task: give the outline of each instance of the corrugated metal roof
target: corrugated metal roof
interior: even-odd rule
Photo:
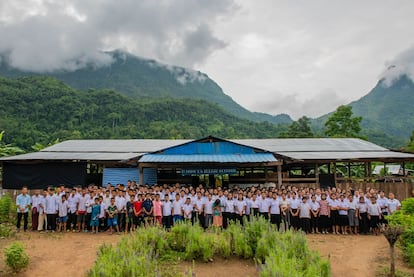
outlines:
[[[182,144],[191,141],[189,140],[180,140],[146,139],[131,139],[121,140],[123,139],[115,140],[111,139],[107,140],[70,140],[62,142],[46,148],[40,152],[98,152],[135,153],[145,153],[154,152],[158,150],[173,146]]]
[[[335,152],[352,151],[387,151],[389,150],[373,143],[355,138],[280,138],[278,139],[248,139],[230,140],[234,142],[259,148],[272,152],[286,152],[291,151],[296,152],[300,152],[304,151],[309,152],[322,152],[331,151]]]
[[[359,151],[337,152],[334,151],[326,152],[277,152],[277,154],[297,160],[341,160],[376,159],[414,159],[414,155],[406,153],[395,152],[387,150],[388,151]]]
[[[275,162],[278,160],[270,153],[259,153],[257,154],[231,154],[219,155],[215,154],[209,155],[181,155],[177,154],[173,155],[155,154],[146,154],[140,158],[139,162],[148,163],[184,163],[207,162],[232,163],[254,163],[271,162]]]
[[[37,152],[8,157],[1,158],[0,161],[7,161],[30,160],[73,160],[90,161],[119,161],[132,159],[140,156],[145,153],[109,153],[71,152],[45,152],[41,151]]]

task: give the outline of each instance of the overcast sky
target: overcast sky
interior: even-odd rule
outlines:
[[[0,53],[6,56],[10,64],[21,69],[40,71],[63,69],[76,69],[91,61],[99,65],[111,63],[109,58],[101,50],[123,49],[142,57],[152,58],[164,63],[184,66],[205,72],[223,88],[224,92],[249,110],[274,114],[289,113],[294,119],[304,115],[315,117],[333,110],[340,104],[346,104],[361,97],[369,92],[390,65],[397,65],[389,74],[392,78],[403,72],[414,73],[414,0],[386,1],[377,0],[367,1],[304,0],[290,1],[241,1],[219,0],[199,1],[181,0],[147,1],[125,0],[80,0],[76,1],[60,0],[0,0]]]

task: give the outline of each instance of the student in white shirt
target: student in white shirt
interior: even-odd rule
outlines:
[[[300,228],[307,234],[311,232],[311,228],[310,224],[311,218],[311,207],[306,196],[305,195],[302,199],[302,203],[299,206],[298,212],[299,214],[300,224]]]
[[[68,218],[68,212],[69,208],[68,203],[66,200],[66,195],[64,194],[63,193],[58,201],[58,211],[59,221],[58,232],[62,231],[65,232],[66,232],[66,226]]]
[[[162,203],[162,221],[163,227],[167,229],[168,231],[172,226],[173,222],[172,211],[172,204],[170,200],[169,199],[169,195],[167,192],[164,197],[164,201]]]
[[[39,207],[38,211],[39,215],[38,220],[38,227],[37,229],[39,232],[47,230],[47,226],[46,215],[45,211],[46,203],[47,189],[43,189],[43,194],[39,201],[38,206]]]
[[[368,215],[367,210],[368,212],[368,206],[366,202],[365,203],[365,198],[364,196],[360,196],[359,198],[359,202],[357,204],[357,214],[359,221],[359,229],[360,233],[365,235],[368,233],[369,229],[369,224]]]
[[[36,189],[33,196],[32,197],[31,201],[32,205],[32,209],[31,213],[32,219],[32,230],[34,231],[38,229],[38,224],[39,210],[39,206],[40,200],[42,197],[42,196],[39,189]]]
[[[395,197],[394,193],[390,192],[389,195],[389,197],[387,205],[388,210],[388,214],[391,215],[397,210],[400,210],[401,208],[401,204],[399,200],[395,198]]]
[[[378,203],[376,203],[376,198],[377,197],[373,196],[371,198],[371,202],[372,203],[368,204],[367,214],[368,212],[368,218],[370,221],[370,227],[371,227],[374,234],[377,235],[379,234],[379,228],[380,220],[382,216],[382,212],[380,207]]]
[[[286,197],[286,194],[284,192],[280,201],[281,216],[284,224],[284,231],[286,231],[289,229],[290,225],[290,216],[289,205],[289,201]]]
[[[68,196],[67,200],[69,208],[68,219],[67,225],[70,230],[75,231],[74,229],[76,228],[76,213],[79,200],[79,197],[77,193],[75,188],[73,188],[72,191]]]
[[[354,234],[356,235],[358,231],[359,219],[358,221],[357,210],[357,203],[353,196],[349,194],[348,199],[348,214],[349,230],[350,234]]]
[[[252,212],[253,217],[254,216],[258,216],[259,212],[259,199],[258,199],[256,194],[253,194],[251,200],[250,199],[250,204]]]
[[[193,209],[193,205],[191,203],[191,198],[189,197],[187,197],[186,201],[182,207],[182,211],[183,215],[185,221],[191,221]]]
[[[311,232],[314,233],[319,233],[318,226],[319,228],[319,216],[320,206],[316,196],[314,195],[313,195],[309,204],[310,204],[311,210]]]
[[[176,193],[175,198],[175,199],[172,203],[172,210],[173,220],[173,224],[182,220],[182,215],[183,217],[182,210],[182,206],[183,204],[179,193]]]
[[[233,195],[230,191],[230,193],[228,193],[227,198],[224,203],[223,222],[223,228],[226,229],[229,223],[234,222],[235,216],[235,208]]]
[[[348,212],[349,206],[347,202],[346,200],[345,202],[345,195],[343,194],[340,195],[340,200],[338,206],[339,221],[339,225],[341,229],[341,233],[343,234],[347,234],[347,229],[349,224],[348,221]]]
[[[281,217],[280,202],[278,198],[276,193],[273,193],[272,198],[273,199],[270,199],[270,223],[276,225],[276,230],[278,230],[279,232],[281,221]]]
[[[267,193],[266,192],[262,192],[261,197],[257,200],[259,200],[259,212],[260,216],[264,217],[264,219],[269,220],[270,206],[270,201],[267,197]]]
[[[242,226],[243,224],[243,219],[245,215],[246,209],[246,203],[243,199],[243,194],[239,192],[237,200],[234,201],[235,211],[235,218]]]
[[[53,188],[49,188],[48,190],[48,194],[46,197],[45,205],[45,209],[47,220],[47,230],[54,232],[56,229],[56,222],[58,207],[58,198],[54,193]]]
[[[300,227],[299,212],[300,203],[301,203],[299,199],[297,199],[297,196],[295,192],[294,194],[293,192],[292,197],[289,202],[289,208],[291,224],[295,231]]]
[[[77,222],[78,232],[83,231],[85,228],[86,208],[87,210],[86,204],[89,198],[89,196],[86,189],[83,189],[81,193],[83,193],[78,197],[77,208]]]
[[[204,206],[205,225],[205,228],[209,228],[212,225],[213,221],[213,207],[214,201],[212,196],[209,192],[207,199],[205,199]]]

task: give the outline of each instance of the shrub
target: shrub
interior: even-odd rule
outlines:
[[[399,239],[400,245],[403,251],[403,255],[406,261],[410,266],[414,266],[414,198],[409,198],[402,202],[402,207],[400,211],[394,212],[391,216],[387,217],[390,226],[399,226],[404,230],[402,234]]]
[[[0,238],[7,238],[12,236],[16,233],[14,233],[14,229],[15,227],[9,223],[1,223],[0,226]]]
[[[6,222],[10,222],[10,215],[12,206],[12,202],[13,202],[11,197],[10,194],[6,193],[5,195],[0,198],[0,222],[2,223]]]
[[[29,258],[27,254],[25,253],[23,244],[20,242],[13,242],[10,246],[4,249],[5,256],[5,260],[6,264],[13,272],[17,272],[21,271],[27,267],[29,263]]]

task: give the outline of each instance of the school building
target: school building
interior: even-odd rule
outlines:
[[[37,152],[2,158],[0,160],[2,167],[2,186],[6,189],[15,189],[27,184],[30,188],[41,188],[47,185],[63,184],[67,186],[84,185],[91,183],[106,185],[124,183],[128,180],[133,180],[140,184],[171,184],[176,183],[197,185],[204,184],[210,187],[239,185],[239,186],[268,184],[277,186],[290,185],[317,187],[330,186],[359,188],[368,186],[388,190],[399,188],[402,194],[408,194],[413,189],[414,177],[404,164],[414,161],[414,154],[393,151],[361,139],[349,138],[297,138],[275,139],[234,139],[226,140],[210,136],[196,140],[140,139],[100,140],[68,140],[49,147]],[[399,165],[401,169],[399,174],[388,174],[387,169],[390,164]],[[385,168],[378,173],[378,166]]]

